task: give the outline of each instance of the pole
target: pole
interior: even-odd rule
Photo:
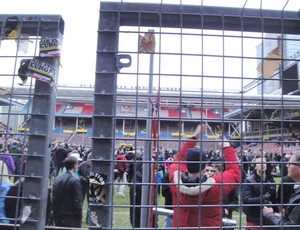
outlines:
[[[143,164],[143,174],[142,187],[141,210],[141,218],[140,222],[141,224],[140,228],[147,228],[152,226],[148,226],[150,221],[150,212],[151,208],[149,208],[149,205],[151,201],[152,181],[152,176],[151,163],[152,157],[151,144],[152,142],[150,141],[151,137],[151,133],[152,113],[152,105],[150,101],[149,101],[147,106],[147,110],[148,116],[146,125],[147,131],[147,140],[145,143],[145,149],[143,159],[144,163]],[[148,93],[148,94],[150,98],[153,92],[153,74],[154,58],[154,54],[152,51],[150,54],[149,72]],[[149,33],[154,33],[154,30],[148,30]]]

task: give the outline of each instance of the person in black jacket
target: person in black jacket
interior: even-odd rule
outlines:
[[[238,188],[237,186],[235,189],[231,191],[228,195],[224,197],[223,202],[223,206],[222,204],[223,210],[223,216],[224,218],[233,219],[233,211],[239,211],[239,207]],[[216,175],[224,171],[222,164],[213,164],[214,171],[214,175]],[[235,227],[231,228],[227,227],[226,229],[231,230],[235,229],[233,228]]]
[[[246,225],[248,226],[247,230],[264,229],[259,227],[267,224],[267,220],[263,217],[262,213],[262,209],[263,205],[277,204],[276,195],[276,188],[275,181],[272,175],[267,173],[267,162],[265,158],[260,156],[254,160],[255,168],[255,172],[251,175],[246,178],[244,182],[242,190],[242,194],[243,210],[246,216]]]
[[[290,198],[294,191],[294,183],[295,183],[292,178],[288,176],[284,176],[282,179],[281,183],[278,187],[277,194],[278,205],[279,203],[281,207],[285,208],[285,207],[290,204],[288,203]]]
[[[4,208],[5,206],[5,211],[7,218],[11,218],[10,222],[11,224],[18,223],[19,223],[22,200],[20,198],[23,194],[23,188],[24,184],[23,179],[20,180],[15,182],[10,188],[6,196],[8,197],[6,198],[5,199],[5,203]]]
[[[164,204],[166,209],[168,209],[173,210],[172,203],[172,194],[170,190],[169,179],[169,171],[165,171],[162,182],[162,194],[165,198],[165,200]],[[171,215],[169,216],[165,216],[164,221],[163,229],[164,228],[171,228],[172,226],[172,217]]]
[[[17,181],[11,186],[6,195],[4,206],[5,210],[6,216],[11,219],[10,222],[12,224],[19,224],[20,222],[20,217],[22,206],[22,201],[24,182],[24,178],[19,178],[21,179]],[[45,223],[46,225],[50,225],[51,205],[52,207],[51,200],[51,190],[49,187],[48,192],[47,203],[46,218]],[[6,229],[13,229],[13,227],[9,228]]]
[[[82,193],[82,198],[84,204],[85,197],[88,203],[89,199],[89,183],[91,167],[92,163],[91,158],[92,158],[92,154],[91,153],[87,156],[87,160],[80,163],[78,167],[78,173],[81,185]],[[89,209],[88,207],[86,218],[86,222],[88,222],[89,216]]]
[[[129,190],[130,196],[130,222],[132,226],[132,227],[139,228],[140,226],[140,221],[141,209],[139,206],[141,205],[142,185],[142,171],[143,171],[142,167],[143,165],[141,153],[138,149],[135,154],[135,156],[130,162],[126,171],[128,178],[128,182],[131,182]]]
[[[299,229],[300,223],[300,151],[296,151],[290,159],[287,165],[288,171],[288,176],[295,182],[294,186],[294,190],[289,200],[288,204],[285,208],[282,215],[275,213],[273,208],[265,206],[263,209],[263,214],[266,219],[273,225],[272,228],[274,230],[281,230],[283,225],[285,230]]]
[[[63,162],[66,158],[68,155],[68,149],[67,151],[65,143],[60,143],[58,147],[54,152],[52,157],[53,157],[54,164],[55,166],[55,170],[54,177],[56,177],[58,176],[60,171],[63,167]]]
[[[76,157],[68,156],[64,161],[64,165],[67,171],[67,172],[57,177],[54,182],[53,187],[53,200],[52,200],[55,225],[65,227],[73,227],[80,228],[82,219],[82,193],[81,189],[80,180],[71,174],[77,169],[78,165],[78,161]]]

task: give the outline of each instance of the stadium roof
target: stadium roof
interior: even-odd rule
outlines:
[[[255,95],[236,93],[213,92],[191,91],[182,91],[180,94],[180,89],[175,89],[160,89],[159,97],[161,106],[177,107],[180,106],[187,106],[199,108],[220,108],[237,109],[242,107],[249,109],[277,109],[283,107],[278,101],[283,101],[285,109],[296,109],[299,105],[299,96],[288,95],[256,94]],[[94,87],[58,87],[56,100],[59,102],[81,102],[93,104],[94,100]],[[118,87],[117,96],[117,103],[128,104],[139,104],[137,105],[148,103],[149,98],[154,99],[157,97],[157,90],[150,95],[145,88],[126,88]],[[15,99],[27,99],[31,91],[33,92],[33,90],[27,87],[18,87],[14,89],[12,97]],[[10,89],[6,89],[8,93]]]
[[[259,94],[253,95],[234,92],[229,93],[219,92],[186,91],[182,91],[178,88],[161,88],[159,94],[159,104],[160,108],[164,108],[201,109],[207,109],[207,111],[214,109],[219,111],[223,115],[225,120],[250,118],[254,119],[258,119],[266,115],[271,118],[276,111],[285,111],[289,110],[292,112],[286,114],[293,114],[292,111],[299,109],[299,96],[277,94],[278,95],[268,94]],[[90,117],[92,116],[94,103],[94,87],[66,87],[64,86],[57,89],[56,103],[58,108],[62,108],[69,103],[84,104],[84,106],[77,106],[75,112],[82,107],[82,111],[74,114],[74,111],[61,112],[61,109],[56,109],[57,116],[67,116]],[[146,107],[150,100],[154,103],[158,96],[156,88],[150,96],[146,87],[118,87],[116,97],[117,106],[132,106],[136,105],[140,107]],[[1,95],[0,105],[3,106],[13,103],[18,106],[24,106],[33,95],[34,89],[25,86],[13,88],[13,95],[9,94]],[[296,115],[289,118],[298,117]],[[10,91],[8,88],[6,92]],[[21,100],[24,104],[20,103]]]

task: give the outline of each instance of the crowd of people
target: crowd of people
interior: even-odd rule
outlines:
[[[239,212],[245,214],[246,230],[267,229],[280,229],[284,225],[287,230],[300,224],[300,152],[279,154],[263,151],[253,152],[249,150],[235,150],[227,140],[218,141],[218,149],[208,150],[199,147],[199,136],[207,128],[205,123],[197,126],[193,135],[182,143],[180,150],[169,150],[162,148],[152,152],[153,168],[153,190],[157,197],[161,195],[165,198],[164,208],[172,210],[172,215],[165,215],[163,228],[176,228],[180,229],[198,227],[202,229],[220,229],[220,226],[227,225],[226,229],[230,229],[224,219],[234,220],[233,212]],[[63,142],[53,142],[51,153],[49,176],[52,188],[48,201],[46,224],[67,227],[81,228],[83,218],[88,223],[89,209],[83,217],[83,202],[89,202],[89,195],[92,149],[74,145],[69,145]],[[22,145],[15,139],[11,139],[9,144],[0,143],[1,150],[0,157],[1,183],[0,206],[0,223],[16,223],[20,216],[21,202],[16,202],[15,196],[20,196],[23,184],[22,177],[25,173],[27,149],[26,143]],[[125,189],[129,185],[129,213],[130,223],[133,228],[140,228],[143,180],[143,148],[126,147],[123,146],[115,149],[115,162],[114,179],[116,187],[115,194],[121,198],[126,198]],[[156,218],[152,218],[152,226],[157,227]],[[154,198],[152,205],[159,205]],[[279,177],[280,183],[276,183],[275,177]],[[237,222],[233,220],[232,225]]]
[[[83,148],[83,147],[55,141],[52,145],[49,167],[49,176],[50,186],[48,190],[47,210],[46,219],[46,225],[53,225],[65,227],[73,227],[80,228],[82,221],[82,209],[84,200],[88,200],[88,195],[91,161],[91,152],[90,148]],[[28,148],[27,143],[17,138],[11,137],[5,140],[4,137],[0,143],[0,164],[1,182],[0,205],[0,224],[19,224],[21,217],[21,210],[22,200],[19,199],[22,195],[24,183],[24,176],[26,172],[26,165],[28,154]],[[89,213],[87,212],[86,221]]]
[[[199,130],[206,128],[205,125],[197,128],[192,139],[186,141],[178,152],[161,148],[157,153],[153,153],[153,159],[157,161],[153,183],[157,195],[162,194],[165,198],[165,208],[173,210],[173,215],[167,213],[164,219],[164,228],[176,227],[177,228],[192,227],[207,227],[208,229],[220,229],[220,226],[227,225],[226,229],[230,229],[228,225],[234,225],[240,220],[237,216],[235,221],[233,214],[235,211],[245,215],[245,223],[247,230],[263,229],[263,227],[268,228],[273,225],[274,228],[279,228],[281,222],[275,222],[274,218],[270,221],[270,214],[266,214],[267,210],[277,213],[275,216],[282,215],[282,223],[295,226],[300,225],[295,217],[292,221],[285,221],[291,217],[284,217],[285,209],[292,202],[298,202],[298,201],[289,201],[300,181],[289,173],[291,165],[296,167],[296,163],[292,165],[289,163],[298,153],[284,153],[284,154],[266,152],[261,150],[256,152],[240,150],[234,150],[229,143],[223,140],[220,143],[222,146],[215,150],[207,150],[197,147]],[[140,189],[136,189],[134,204],[131,197],[131,209],[134,209],[136,216],[130,215],[132,227],[140,227]],[[138,151],[139,167],[136,168],[133,174],[135,179],[138,179],[134,186],[139,186],[142,182],[142,154]],[[297,206],[293,206],[293,215],[298,216]],[[131,154],[132,150],[122,152],[122,155],[127,159],[127,152]],[[274,178],[280,177],[277,183]],[[136,208],[132,208],[133,205],[137,205]],[[162,174],[162,180],[159,174]],[[160,185],[161,185],[161,193],[160,193]],[[171,218],[177,216],[178,218]]]

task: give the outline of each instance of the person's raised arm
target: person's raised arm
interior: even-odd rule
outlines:
[[[197,143],[196,140],[200,140],[199,139],[203,132],[207,127],[208,126],[204,123],[200,123],[196,128],[194,132],[193,133],[192,138],[188,139],[182,146],[177,156],[178,157],[175,157],[174,161],[180,160],[181,161],[186,161],[186,154],[188,149],[195,147]]]
[[[207,126],[207,124],[205,123],[200,123],[196,128],[193,134],[193,138],[194,137],[197,139],[199,139],[203,132],[204,131],[206,130]]]
[[[234,149],[227,140],[222,142],[219,142],[218,145],[221,146],[222,150],[222,154],[224,158],[224,161],[225,171],[219,174],[214,176],[214,180],[215,179],[217,183],[223,183],[223,189],[226,193],[227,194],[232,190],[232,186],[228,184],[233,183],[239,183],[240,181],[240,168],[237,159],[236,153]]]

